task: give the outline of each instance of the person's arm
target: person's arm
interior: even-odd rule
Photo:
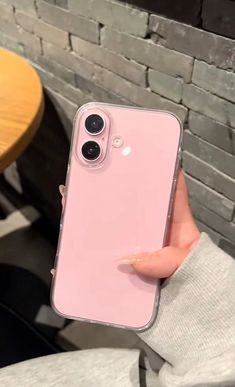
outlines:
[[[156,278],[167,278],[162,287],[159,307],[156,320],[153,327],[140,335],[143,340],[164,359],[165,363],[159,373],[159,382],[155,383],[165,387],[178,386],[182,387],[235,386],[235,261],[221,250],[215,246],[206,234],[200,235],[192,215],[188,201],[187,189],[183,173],[180,172],[177,184],[171,224],[167,246],[161,250],[150,254],[142,254],[124,259],[124,263],[133,265],[139,273]]]
[[[179,387],[235,386],[235,261],[221,250],[217,248],[206,234],[202,234],[200,240],[186,258],[181,266],[170,278],[165,281],[161,292],[161,296],[157,318],[152,328],[139,335],[155,351],[166,361],[158,375],[160,385],[166,387],[181,386]]]

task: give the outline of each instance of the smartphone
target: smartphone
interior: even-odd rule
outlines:
[[[119,106],[101,103],[88,103],[80,108],[75,116],[68,171],[66,181],[66,195],[64,208],[62,212],[61,225],[52,289],[52,304],[56,312],[67,318],[82,320],[136,330],[144,330],[152,324],[156,314],[159,296],[159,282],[137,274],[131,266],[119,266],[119,259],[134,254],[159,250],[165,245],[180,154],[182,127],[178,118],[169,112],[149,110],[133,107]]]

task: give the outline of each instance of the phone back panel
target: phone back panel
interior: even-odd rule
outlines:
[[[171,197],[181,136],[181,126],[176,117],[166,112],[150,111],[143,109],[94,103],[85,105],[79,110],[74,123],[74,130],[71,148],[69,170],[66,183],[66,199],[62,219],[62,229],[60,234],[52,295],[52,303],[57,312],[67,317],[85,320],[129,328],[141,329],[149,325],[153,320],[158,298],[158,281],[137,275],[132,268],[119,266],[118,260],[123,257],[138,253],[156,251],[163,247]],[[103,110],[111,120],[109,142],[106,157],[99,167],[90,168],[83,165],[78,157],[78,139],[81,134],[81,116],[88,108],[97,113]],[[118,147],[113,146],[113,141],[117,136],[122,139],[122,145]]]

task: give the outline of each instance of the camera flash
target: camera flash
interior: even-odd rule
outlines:
[[[129,146],[126,146],[122,151],[122,155],[125,156],[129,156],[131,154],[132,150],[133,149]]]
[[[113,146],[116,148],[118,148],[122,146],[123,144],[123,139],[121,137],[117,136],[113,138]]]

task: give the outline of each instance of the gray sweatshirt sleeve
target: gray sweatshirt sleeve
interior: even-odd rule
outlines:
[[[152,327],[139,335],[146,343],[164,359],[165,363],[160,370],[156,384],[162,387],[181,386],[179,387],[235,386],[235,262],[231,257],[215,246],[207,235],[203,233],[197,245],[174,275],[165,282],[162,288],[157,319]]]

